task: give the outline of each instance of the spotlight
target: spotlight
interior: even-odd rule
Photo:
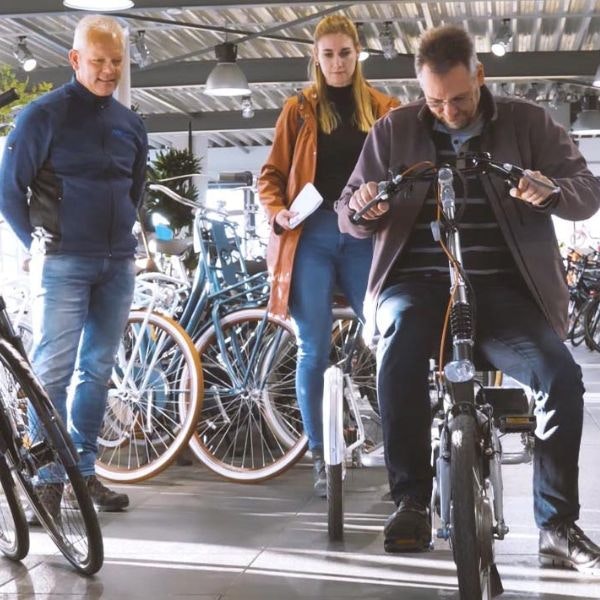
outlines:
[[[492,43],[491,48],[492,53],[500,57],[505,55],[512,40],[513,34],[509,19],[503,19],[502,23],[494,40]]]
[[[394,58],[399,54],[395,48],[395,40],[394,35],[392,31],[392,23],[388,21],[384,23],[383,28],[380,33],[380,41],[384,57],[389,60]]]
[[[215,53],[218,64],[214,68],[209,75],[206,82],[204,93],[208,95],[219,96],[247,96],[251,94],[246,77],[240,67],[236,64],[237,50],[237,46],[232,43],[226,42],[215,46]]]
[[[125,10],[133,7],[135,3],[131,0],[63,0],[63,5],[68,8],[96,12],[107,12]]]
[[[37,64],[37,60],[33,56],[26,43],[26,36],[19,36],[17,45],[14,51],[14,55],[20,64],[24,71],[29,72],[36,68]]]
[[[145,40],[145,30],[139,30],[131,45],[131,54],[134,61],[140,68],[147,66],[152,63],[152,57]]]
[[[241,111],[242,117],[248,119],[253,118],[255,114],[254,109],[251,98],[251,96],[243,96],[241,106]]]
[[[364,31],[364,27],[363,23],[356,23],[356,27],[358,32],[359,40],[360,47],[361,47],[358,58],[358,61],[362,62],[369,58],[370,54],[368,50],[368,47]]]

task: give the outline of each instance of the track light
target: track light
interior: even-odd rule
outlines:
[[[26,36],[19,36],[17,44],[14,51],[14,55],[20,64],[24,71],[29,72],[36,68],[37,64],[37,60],[33,56],[26,43]]]
[[[98,12],[107,12],[125,10],[133,7],[135,3],[131,0],[63,0],[63,4],[65,7],[79,10]]]
[[[134,61],[140,68],[147,66],[152,63],[152,57],[145,40],[145,30],[139,30],[131,45],[131,54]]]
[[[395,47],[395,40],[394,35],[392,31],[392,23],[388,21],[384,23],[383,28],[380,33],[380,42],[382,47],[383,55],[387,60],[392,59],[396,57],[398,53]]]
[[[236,64],[237,50],[237,46],[232,43],[226,42],[215,46],[215,52],[216,58],[218,63],[210,73],[206,82],[204,93],[213,96],[247,96],[251,94],[246,77],[240,67]]]
[[[502,23],[494,40],[492,43],[491,48],[492,53],[500,57],[505,55],[512,40],[513,34],[509,19],[503,19]]]
[[[356,23],[356,26],[358,34],[360,47],[361,47],[358,58],[358,61],[362,62],[369,58],[370,54],[368,50],[368,47],[364,31],[364,27],[363,23]]]
[[[241,113],[243,118],[249,119],[254,117],[255,113],[252,101],[251,96],[245,96],[242,98],[241,109]]]

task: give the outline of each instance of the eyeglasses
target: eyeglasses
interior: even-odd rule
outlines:
[[[451,106],[456,109],[463,109],[468,107],[473,101],[473,93],[467,93],[448,100],[432,100],[426,99],[426,104],[431,110],[438,111],[444,108],[445,105]]]

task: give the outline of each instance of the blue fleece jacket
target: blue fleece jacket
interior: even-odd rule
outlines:
[[[112,97],[97,97],[75,79],[29,104],[18,116],[15,127],[8,136],[0,168],[0,211],[25,246],[47,253],[71,254],[98,257],[127,257],[133,255],[136,245],[132,230],[136,216],[136,209],[142,197],[148,148],[147,135],[141,118]]]

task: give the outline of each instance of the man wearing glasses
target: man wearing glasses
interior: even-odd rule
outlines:
[[[387,203],[371,208],[357,225],[351,222],[352,214],[377,195],[376,181],[388,179],[388,170],[402,168],[421,161],[459,165],[467,153],[489,152],[494,160],[514,163],[527,169],[516,187],[508,191],[504,181],[477,174],[456,182],[457,197],[465,200],[461,221],[462,257],[477,300],[477,349],[491,364],[536,391],[536,432],[533,481],[534,513],[539,532],[540,560],[594,574],[600,569],[600,550],[575,523],[579,517],[578,462],[583,416],[583,388],[581,370],[562,341],[566,332],[568,295],[551,215],[578,221],[594,215],[600,203],[600,186],[563,128],[554,123],[543,107],[516,98],[494,97],[485,85],[483,68],[476,56],[472,40],[462,28],[447,26],[425,32],[415,58],[416,74],[425,98],[397,109],[377,122],[368,136],[355,169],[336,206],[341,230],[359,237],[374,236],[374,252],[365,304],[367,324],[378,329],[378,389],[391,494],[397,507],[384,527],[385,549],[390,552],[423,550],[429,547],[431,531],[428,509],[432,482],[430,459],[430,408],[428,390],[428,361],[440,337],[448,298],[449,278],[447,257],[432,236],[429,223],[436,220],[435,188],[425,181],[404,189]]]

